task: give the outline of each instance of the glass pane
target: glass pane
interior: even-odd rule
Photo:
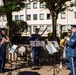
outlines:
[[[31,8],[31,4],[29,2],[27,5],[27,9],[30,9]]]
[[[40,20],[44,20],[44,14],[40,14]]]
[[[19,19],[18,15],[15,15],[15,20],[18,20]]]
[[[31,20],[31,15],[27,15],[27,20]]]
[[[20,15],[20,20],[24,20],[24,15]]]
[[[37,14],[33,14],[33,20],[37,20]]]
[[[33,8],[37,8],[37,3],[33,3]]]

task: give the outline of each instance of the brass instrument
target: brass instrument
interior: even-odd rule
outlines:
[[[64,38],[60,40],[60,46],[65,47],[67,42],[68,42],[69,38],[69,36],[68,36],[64,37]]]
[[[60,46],[63,47],[65,46],[66,40],[67,39],[61,39],[60,42]]]

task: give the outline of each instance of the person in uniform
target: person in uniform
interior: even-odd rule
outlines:
[[[66,46],[65,44],[66,48],[67,48],[68,44],[67,46],[67,42],[68,42],[72,32],[71,29],[68,29],[68,35],[65,37],[66,41]],[[70,63],[69,65],[70,59],[67,55],[68,50],[66,49],[66,63],[67,69],[70,69]]]
[[[4,63],[5,57],[5,49],[4,44],[6,41],[6,40],[2,35],[2,30],[0,28],[0,72],[3,72]]]
[[[1,60],[3,60],[3,64],[2,71],[4,72],[5,71],[4,66],[5,68],[6,58],[6,49],[7,45],[10,41],[8,36],[6,34],[6,30],[2,30],[1,33],[3,39],[4,37],[5,41],[3,44],[4,50],[4,58]]]
[[[40,54],[41,47],[32,47],[32,52],[34,59],[34,66],[38,66],[39,62],[39,52]],[[40,41],[41,37],[38,33],[39,33],[39,28],[36,28],[35,30],[35,34],[33,34],[30,36],[28,40],[31,41]]]
[[[71,29],[72,33],[69,39],[68,38],[67,47],[66,48],[68,52],[67,53],[67,57],[71,58],[70,59],[69,63],[70,65],[70,67],[71,75],[76,75],[76,25],[71,25]]]

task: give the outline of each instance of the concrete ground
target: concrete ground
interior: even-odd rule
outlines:
[[[70,71],[66,69],[66,65],[65,64],[62,64],[63,66],[60,66],[60,64],[59,63],[53,66],[51,63],[50,64],[47,64],[47,62],[45,64],[42,64],[41,66],[38,67],[35,67],[34,66],[32,67],[27,65],[27,63],[25,61],[17,61],[12,63],[12,65],[10,64],[11,62],[10,61],[6,63],[5,68],[6,68],[6,72],[5,73],[0,73],[0,75],[68,75],[70,73]],[[60,70],[60,68],[63,68]],[[12,67],[11,67],[12,66]]]

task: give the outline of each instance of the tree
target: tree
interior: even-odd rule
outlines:
[[[6,15],[7,19],[7,26],[9,30],[9,36],[11,41],[12,41],[13,33],[12,32],[13,28],[12,17],[12,12],[17,11],[18,11],[22,10],[25,6],[26,4],[23,2],[26,0],[3,0],[3,4],[5,5],[1,6],[0,7],[0,15]]]
[[[19,44],[20,38],[24,30],[27,30],[28,26],[28,25],[25,21],[17,20],[16,21],[12,21],[13,25],[12,34],[13,32],[13,39],[14,39],[12,43]]]
[[[51,14],[52,18],[52,24],[53,34],[53,38],[56,39],[56,28],[58,15],[60,12],[64,11],[69,7],[73,6],[73,2],[70,1],[72,0],[31,0],[34,1],[40,1],[41,3],[45,2],[46,9],[47,8],[48,8]],[[71,2],[70,5],[67,5],[67,2]],[[32,1],[30,0],[29,0],[30,2]]]

